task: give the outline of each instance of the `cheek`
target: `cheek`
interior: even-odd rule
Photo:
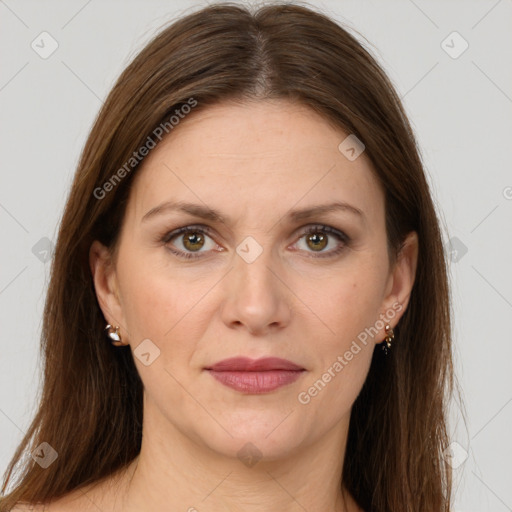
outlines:
[[[339,389],[351,390],[357,393],[363,383],[370,365],[375,343],[380,341],[376,336],[374,328],[379,317],[379,310],[382,298],[380,293],[381,285],[378,272],[373,268],[368,267],[355,272],[348,273],[336,279],[329,280],[327,288],[324,287],[324,293],[317,292],[309,297],[309,303],[327,329],[323,329],[325,335],[320,337],[317,347],[319,359],[319,364],[315,371],[315,378],[320,378],[324,381],[334,382],[330,390]],[[345,399],[341,396],[334,398],[336,401]]]
[[[318,416],[317,420],[324,422],[328,426],[337,422],[340,416],[349,411],[360,392],[368,374],[375,346],[375,339],[368,335],[365,329],[373,325],[378,317],[378,301],[372,285],[368,282],[353,279],[339,284],[336,289],[332,289],[329,298],[323,302],[322,319],[332,332],[320,339],[317,348],[318,363],[307,383],[308,387],[301,390],[304,394],[298,399],[302,403],[309,401],[313,406],[307,411]],[[326,404],[330,412],[326,415]]]
[[[163,265],[157,258],[156,263],[152,263],[149,257],[138,254],[134,251],[117,266],[122,299],[122,304],[126,325],[135,342],[147,338],[154,340],[160,347],[168,346],[172,339],[194,340],[194,331],[200,331],[202,324],[206,322],[205,306],[208,302],[205,294],[214,287],[218,277],[211,274],[199,273],[191,277],[190,273],[181,272],[175,268],[171,269]],[[180,344],[184,349],[186,344]]]
[[[184,284],[180,280],[174,279],[162,269],[148,263],[148,258],[126,247],[125,255],[130,254],[119,261],[117,270],[122,302],[122,306],[126,324],[131,336],[135,338],[152,338],[158,340],[171,329],[184,306],[184,300],[188,295],[183,288]]]
[[[323,290],[316,287],[316,291],[307,293],[309,305],[326,327],[332,336],[328,336],[337,348],[342,348],[364,330],[373,325],[378,318],[382,297],[380,293],[381,287],[378,275],[374,269],[367,268],[348,272],[336,278],[332,278],[324,282]]]

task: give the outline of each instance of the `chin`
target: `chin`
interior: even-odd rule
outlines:
[[[222,429],[216,429],[215,435],[211,431],[203,436],[203,442],[215,451],[226,456],[242,459],[247,458],[272,460],[284,457],[298,445],[302,439],[298,429],[293,428],[292,422],[288,422],[291,418],[283,421],[287,414],[271,415],[264,421],[260,413],[256,413],[257,419],[248,414],[245,421],[240,417],[235,421],[223,424],[227,432]]]

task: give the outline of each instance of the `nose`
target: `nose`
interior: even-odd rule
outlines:
[[[281,330],[289,324],[291,316],[291,302],[294,296],[286,284],[285,273],[277,258],[273,258],[272,251],[265,248],[254,261],[241,257],[238,253],[234,255],[233,267],[225,281],[224,290],[224,301],[222,309],[222,319],[229,328],[235,329],[246,330],[253,335],[264,335]]]

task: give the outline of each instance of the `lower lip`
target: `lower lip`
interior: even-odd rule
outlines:
[[[225,385],[240,392],[253,393],[262,393],[269,392],[296,381],[302,374],[304,370],[295,371],[285,370],[259,371],[221,371],[207,370],[211,375],[220,382]]]

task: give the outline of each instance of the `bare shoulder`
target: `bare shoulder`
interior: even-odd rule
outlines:
[[[21,503],[17,503],[11,510],[11,512],[26,512],[30,511],[35,512],[42,512],[46,510],[47,510],[43,504],[35,504]]]
[[[26,512],[30,511],[35,512],[45,512],[49,510],[45,505],[41,504],[37,504],[17,503],[11,510],[11,512]]]
[[[119,506],[119,497],[123,495],[127,479],[132,473],[126,468],[124,468],[108,476],[103,479],[76,489],[58,498],[56,498],[46,503],[17,503],[9,512],[92,512],[116,510],[123,510]],[[131,464],[130,471],[137,465]]]
[[[71,492],[59,498],[57,498],[47,503],[39,503],[35,504],[25,503],[19,503],[10,511],[13,512],[80,512],[88,512],[94,510],[97,512],[98,509],[94,507],[94,503],[92,499],[91,493],[81,490]]]
[[[20,503],[16,504],[14,508],[11,509],[11,512],[50,512],[77,511],[81,510],[79,502],[70,503],[67,498],[63,498],[50,502],[52,503],[38,504]]]

